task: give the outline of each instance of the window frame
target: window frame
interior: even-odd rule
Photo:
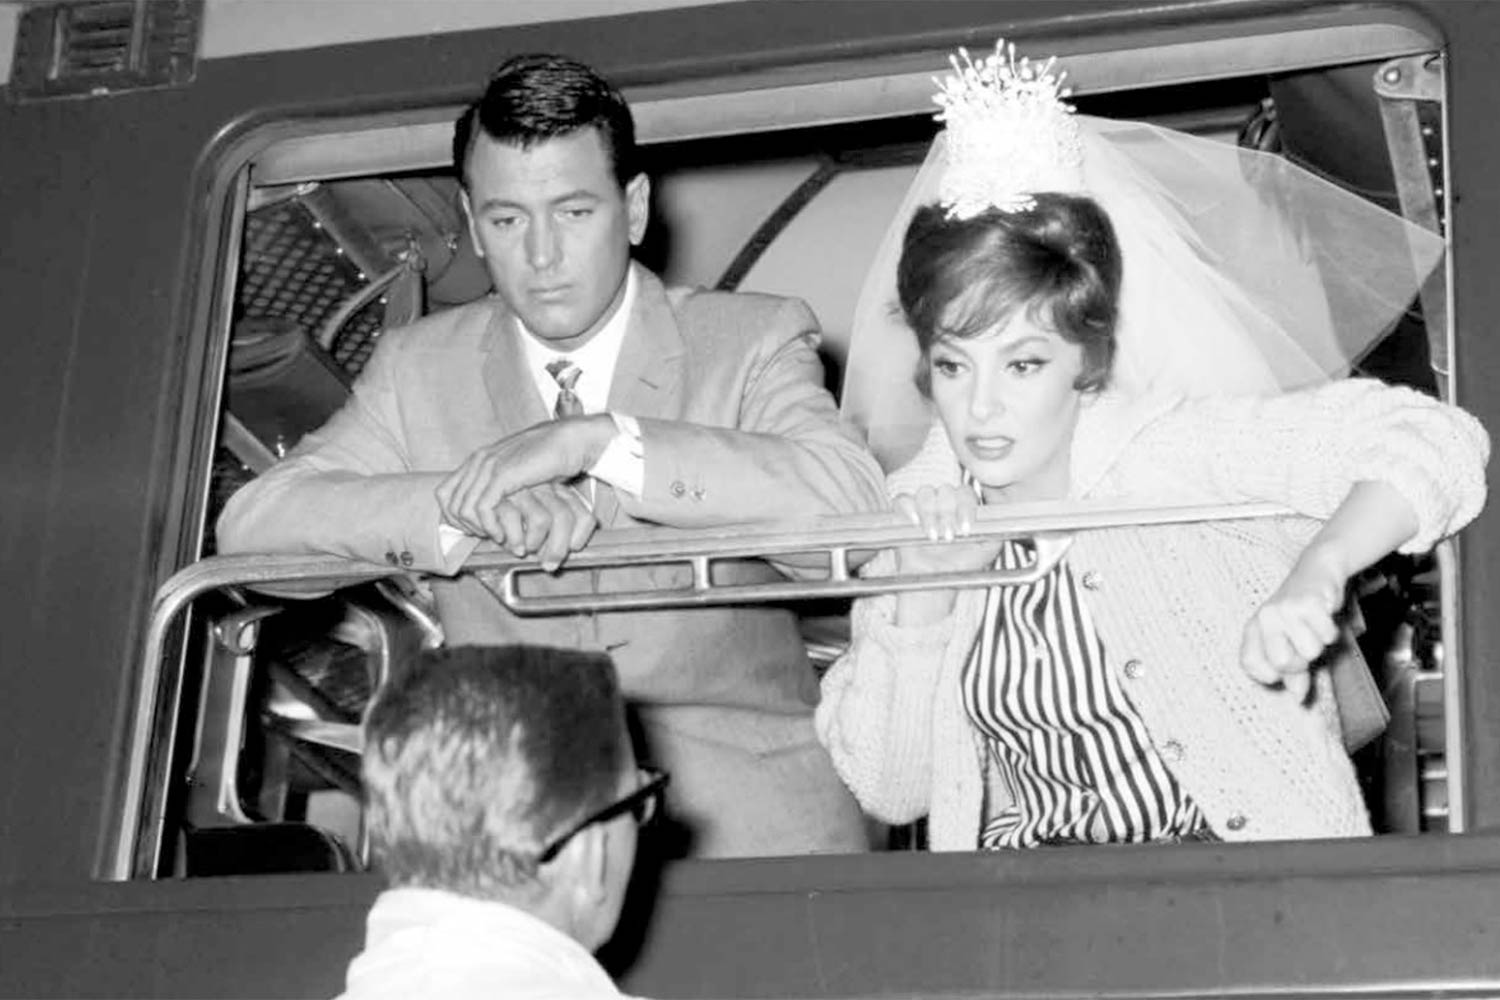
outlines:
[[[193,244],[213,251],[201,255],[193,279],[193,322],[185,369],[190,398],[182,411],[168,496],[186,499],[169,513],[157,578],[161,583],[201,551],[242,227],[250,183],[284,183],[446,163],[446,142],[435,139],[448,128],[459,105],[439,101],[411,107],[394,98],[380,108],[333,114],[312,107],[288,111],[229,130],[209,153],[202,174],[208,179]],[[1070,81],[1080,95],[1384,58],[1443,48],[1434,27],[1403,8],[1323,8],[1211,22],[1178,29],[1156,28],[1063,36],[1047,30],[1018,32],[1015,40],[1028,51],[1056,52],[1069,66]],[[929,107],[933,66],[942,64],[953,43],[921,40],[877,58],[813,59],[740,74],[699,75],[687,80],[626,81],[624,89],[637,113],[642,143],[702,137],[758,126],[788,127],[910,114]],[[99,874],[109,880],[140,878],[142,828],[165,821],[164,769],[176,748],[189,643],[178,640],[159,663],[142,662],[115,801]],[[1455,601],[1444,619],[1451,676],[1462,676],[1456,617],[1463,608],[1445,576],[1444,602]],[[1461,826],[1467,802],[1456,798],[1454,815]],[[373,160],[391,149],[406,159]],[[1451,348],[1454,326],[1450,310],[1448,333]]]

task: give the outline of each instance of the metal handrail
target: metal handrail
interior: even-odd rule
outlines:
[[[499,574],[499,595],[518,613],[549,614],[588,610],[681,607],[875,594],[926,589],[1014,584],[1041,576],[1064,555],[1074,532],[1125,526],[1292,517],[1290,509],[1270,503],[1197,505],[1147,508],[1084,503],[982,507],[977,513],[971,539],[1026,537],[1037,539],[1037,562],[1026,569],[859,578],[851,570],[851,554],[929,542],[922,530],[889,512],[695,529],[639,528],[598,532],[585,549],[570,556],[566,566],[577,569],[687,562],[693,569],[692,586],[667,590],[538,597],[520,596],[518,582],[524,575],[546,573],[533,558],[516,556],[488,543],[477,548],[460,570],[484,577]],[[131,878],[141,830],[149,824],[159,841],[165,818],[165,796],[155,796],[150,817],[142,817],[155,708],[163,679],[163,659],[168,637],[179,615],[201,594],[227,587],[263,588],[289,584],[320,591],[411,573],[390,565],[323,555],[255,555],[210,556],[180,570],[159,588],[151,609],[130,736],[116,847],[106,878]],[[756,558],[773,560],[818,553],[829,563],[826,577],[766,583],[714,583],[710,569],[714,561]]]

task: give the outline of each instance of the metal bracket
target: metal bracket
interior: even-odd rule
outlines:
[[[1440,54],[1431,53],[1388,60],[1375,73],[1373,85],[1378,98],[1390,160],[1403,217],[1440,236],[1445,235],[1445,194],[1442,126],[1445,95],[1444,62]],[[1423,283],[1420,295],[1431,360],[1441,397],[1451,399],[1446,268],[1440,268]]]
[[[752,584],[720,584],[713,581],[712,566],[717,559],[711,555],[667,556],[632,561],[633,566],[685,564],[691,568],[691,584],[680,588],[525,597],[520,592],[520,579],[546,572],[535,566],[512,567],[501,574],[498,587],[481,575],[481,579],[510,610],[520,615],[534,615],[695,607],[803,599],[814,596],[831,598],[938,589],[1024,585],[1042,579],[1058,564],[1073,542],[1072,534],[1041,534],[1034,536],[1036,559],[1030,566],[1014,569],[991,569],[963,572],[907,575],[897,578],[854,576],[849,561],[851,549],[845,545],[826,549],[831,564],[826,579],[809,581],[790,580]]]

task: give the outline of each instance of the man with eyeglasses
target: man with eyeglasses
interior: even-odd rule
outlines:
[[[638,829],[655,815],[668,776],[637,768],[627,733],[618,682],[611,659],[599,653],[526,646],[468,646],[424,652],[377,694],[365,718],[362,772],[366,795],[366,820],[373,860],[390,882],[369,913],[365,949],[350,963],[343,1000],[493,997],[617,997],[621,994],[591,953],[614,933],[635,858]]]

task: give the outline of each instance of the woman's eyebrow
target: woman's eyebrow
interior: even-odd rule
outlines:
[[[1001,349],[1008,352],[1013,352],[1021,349],[1042,346],[1051,346],[1052,339],[1042,334],[1030,333],[1010,343],[1002,343]]]

